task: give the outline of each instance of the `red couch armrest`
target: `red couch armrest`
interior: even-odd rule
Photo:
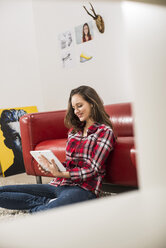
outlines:
[[[21,117],[20,120],[20,128],[21,134],[22,148],[25,167],[27,174],[35,174],[32,157],[30,154],[30,150],[34,150],[37,144],[43,141],[53,139],[60,139],[67,138],[68,129],[65,127],[64,122],[65,113],[67,113],[63,110],[61,111],[57,111],[43,112],[27,114]]]
[[[119,185],[132,186],[138,186],[137,171],[136,164],[133,164],[131,158],[131,149],[133,146],[134,142],[134,138],[132,137],[119,137],[117,140],[114,150],[111,152],[106,162],[106,171],[105,182]]]
[[[132,147],[130,151],[130,155],[132,163],[136,168],[137,161],[136,163],[136,159],[137,153],[135,147]]]

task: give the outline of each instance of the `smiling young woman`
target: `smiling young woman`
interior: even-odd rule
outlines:
[[[71,102],[74,112],[74,113],[79,119],[82,123],[84,122],[85,124],[83,133],[86,134],[87,130],[94,122],[93,117],[92,119],[91,113],[93,105],[88,102],[84,100],[82,96],[78,94],[74,94],[76,95],[73,95]]]
[[[77,116],[77,113],[79,112],[75,112],[75,108],[74,104],[76,104],[77,109],[80,109],[80,113],[85,110],[81,110],[81,108],[87,108],[86,111],[89,115],[88,117],[95,122],[99,122],[100,124],[104,124],[108,126],[112,129],[113,129],[113,127],[108,114],[105,111],[104,107],[103,102],[97,93],[94,89],[88,86],[81,86],[77,88],[72,90],[69,99],[68,104],[68,108],[67,113],[65,119],[65,125],[69,128],[73,127],[73,132],[79,131],[80,130],[82,131],[87,124],[86,120],[80,119],[78,114]]]
[[[54,160],[50,163],[45,157],[41,157],[41,159],[48,171],[50,171],[55,178],[48,184],[42,185],[17,185],[0,187],[0,207],[11,209],[28,210],[30,213],[54,208],[74,203],[97,198],[99,195],[102,183],[102,180],[105,174],[105,162],[109,154],[114,148],[115,139],[111,122],[108,115],[105,111],[102,101],[94,89],[88,86],[81,86],[71,91],[68,103],[68,107],[65,119],[65,125],[70,129],[67,142],[66,151],[66,159],[63,164],[66,168],[66,172],[60,172]],[[48,172],[43,170],[38,164],[41,171],[47,174]]]

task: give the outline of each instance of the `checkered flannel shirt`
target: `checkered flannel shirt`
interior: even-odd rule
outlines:
[[[81,131],[74,134],[71,132],[69,133],[68,138],[66,149],[66,160],[63,164],[66,168],[66,169],[70,174],[70,178],[54,178],[49,184],[56,186],[71,185],[72,186],[77,185],[85,189],[85,190],[89,190],[96,194],[96,196],[99,196],[100,191],[103,178],[105,174],[105,162],[111,150],[113,150],[115,139],[112,129],[104,124],[95,123],[89,127],[86,138],[84,137]]]

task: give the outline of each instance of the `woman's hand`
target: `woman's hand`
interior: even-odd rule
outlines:
[[[40,171],[46,173],[46,174],[50,173],[56,177],[59,177],[60,176],[60,172],[59,169],[56,164],[54,160],[52,159],[50,163],[47,158],[45,156],[41,155],[39,158],[39,160],[41,164],[42,165],[38,164],[38,166]]]
[[[51,173],[53,176],[58,177],[70,178],[70,176],[69,172],[63,172],[59,171],[59,169],[54,160],[53,158],[50,163],[47,158],[45,156],[41,155],[39,158],[39,160],[41,164],[42,165],[38,164],[38,167],[41,172],[46,174]]]

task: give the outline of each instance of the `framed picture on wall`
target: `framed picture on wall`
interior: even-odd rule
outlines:
[[[4,177],[9,176],[25,172],[25,171],[22,152],[21,137],[20,132],[20,126],[19,121],[20,117],[28,113],[32,113],[37,112],[37,107],[35,106],[31,106],[29,107],[12,108],[6,109],[0,109],[0,158],[1,172]]]
[[[75,34],[76,40],[76,44],[80,44],[94,39],[93,25],[92,21],[88,21],[90,22],[87,22],[81,25],[75,27]]]

